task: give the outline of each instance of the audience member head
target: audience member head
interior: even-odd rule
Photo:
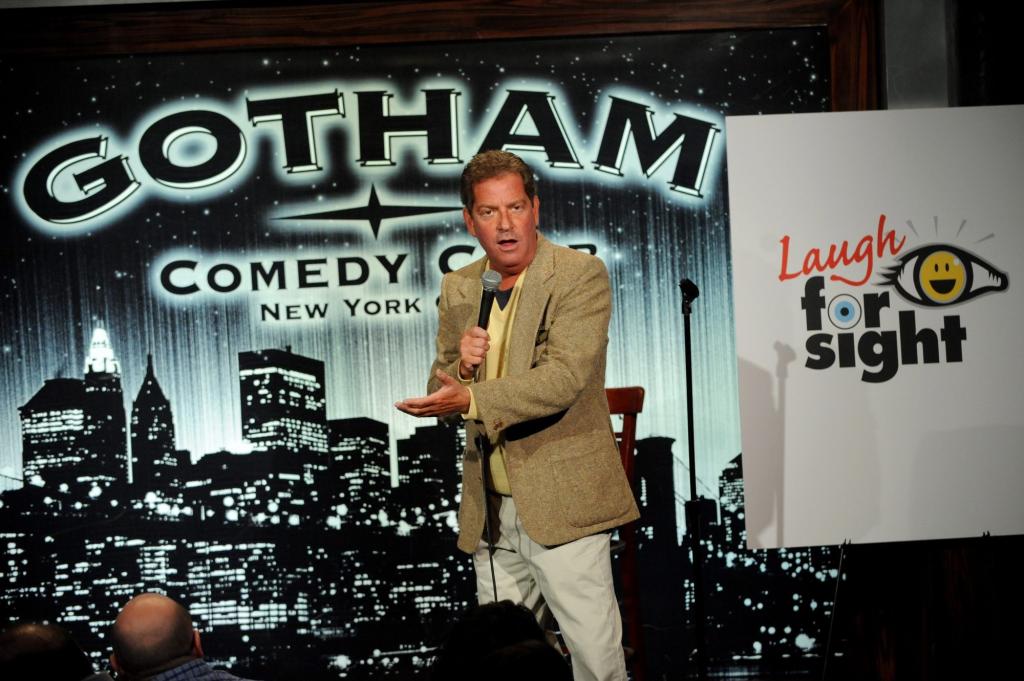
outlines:
[[[562,655],[546,642],[534,640],[526,640],[495,650],[483,659],[481,669],[487,669],[486,677],[491,681],[519,681],[526,679],[533,681],[572,681],[572,672]]]
[[[110,659],[111,665],[120,678],[129,679],[147,677],[171,669],[203,655],[198,632],[194,630],[188,611],[177,602],[166,596],[154,593],[145,593],[131,599],[118,614],[111,631],[113,653]]]
[[[496,650],[525,641],[545,642],[545,635],[531,612],[523,606],[506,600],[472,607],[453,625],[438,651],[431,669],[431,678],[436,680],[453,681],[472,678],[480,678],[480,664],[486,656]]]
[[[66,630],[54,624],[18,623],[0,632],[0,672],[7,679],[44,679],[55,681],[79,681],[93,674],[94,670],[89,658]]]

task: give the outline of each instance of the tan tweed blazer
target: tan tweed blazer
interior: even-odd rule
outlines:
[[[607,337],[611,308],[611,294],[607,271],[601,259],[551,243],[539,235],[538,249],[523,284],[510,339],[507,376],[472,386],[480,421],[468,421],[459,522],[459,549],[470,553],[476,550],[484,528],[484,498],[481,479],[481,459],[474,440],[483,429],[488,436],[505,435],[506,464],[513,498],[528,535],[537,543],[556,546],[639,518],[637,507],[622,468],[612,430],[604,387]],[[484,258],[443,277],[438,313],[437,355],[432,368],[428,393],[440,387],[433,371],[440,369],[457,378],[460,337],[477,322]]]

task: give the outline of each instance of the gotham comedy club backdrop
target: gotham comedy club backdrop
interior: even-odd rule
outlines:
[[[639,425],[643,456],[660,467],[641,491],[646,545],[678,554],[687,450],[678,279],[687,275],[702,288],[694,313],[696,443],[700,494],[723,498],[723,512],[740,518],[738,409],[730,282],[724,116],[828,110],[827,41],[820,29],[506,43],[87,59],[41,63],[5,57],[2,64],[3,227],[0,362],[1,529],[8,557],[0,598],[6,615],[57,617],[102,653],[103,636],[119,605],[141,589],[160,589],[183,600],[207,634],[209,651],[242,669],[266,670],[308,648],[310,672],[353,678],[403,673],[424,662],[429,634],[473,599],[469,561],[453,551],[460,431],[399,415],[392,402],[424,392],[436,325],[435,301],[442,274],[482,255],[462,224],[457,187],[463,165],[477,150],[502,147],[520,153],[538,172],[543,234],[604,259],[614,290],[607,385],[644,385],[648,398]],[[782,608],[797,628],[774,636],[721,622],[721,658],[814,653],[818,633],[803,635],[791,601]],[[679,599],[667,604],[681,628],[686,570],[666,575]],[[742,521],[722,541],[742,553]]]

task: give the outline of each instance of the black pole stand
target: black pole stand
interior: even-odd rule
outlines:
[[[490,473],[489,468],[489,444],[483,433],[478,433],[476,440],[477,448],[481,464],[481,472],[485,536],[487,545],[492,586],[494,597],[494,602],[498,602],[498,594],[494,561],[494,554],[496,550],[490,521],[489,480]]]
[[[840,587],[843,577],[843,570],[848,547],[851,547],[851,541],[847,539],[841,544],[839,560],[833,600],[832,610],[829,621],[829,625],[826,646],[822,671],[822,680],[827,681],[829,660],[834,653],[833,648],[833,641],[834,625],[836,620],[839,603]]]
[[[697,670],[697,678],[701,681],[707,680],[707,665],[704,627],[705,623],[703,573],[702,575],[704,520],[702,516],[702,499],[698,498],[695,457],[692,370],[692,359],[690,321],[691,304],[699,295],[699,289],[691,280],[684,278],[678,283],[682,294],[682,312],[684,320],[687,427],[689,456],[689,473],[690,491],[689,500],[684,504],[687,529],[689,534],[692,556],[694,595],[694,612],[695,658]]]

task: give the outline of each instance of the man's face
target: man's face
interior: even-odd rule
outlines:
[[[526,194],[521,176],[514,173],[506,173],[477,183],[473,188],[474,200],[472,210],[463,208],[463,215],[469,233],[477,239],[487,255],[491,268],[497,271],[505,279],[519,274],[531,263],[536,252],[538,238],[537,231],[539,212],[539,200],[536,196],[531,201]]]

